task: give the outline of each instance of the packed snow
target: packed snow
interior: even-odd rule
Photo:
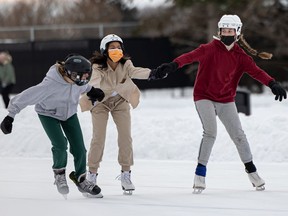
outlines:
[[[288,172],[288,117],[287,112],[288,100],[277,102],[268,88],[261,94],[251,94],[252,115],[246,117],[243,113],[239,113],[243,128],[247,136],[259,174],[266,182],[266,191],[255,191],[248,179],[235,147],[220,121],[218,123],[218,133],[208,166],[206,182],[207,187],[202,194],[193,194],[193,184],[194,172],[197,161],[198,149],[202,135],[202,127],[196,111],[192,97],[192,88],[186,88],[184,97],[180,96],[180,89],[166,90],[150,90],[142,91],[141,103],[137,109],[131,111],[135,164],[132,168],[132,180],[136,187],[132,196],[126,196],[122,194],[120,183],[116,178],[120,173],[120,167],[117,162],[117,133],[115,125],[110,116],[107,132],[106,146],[103,161],[99,170],[98,184],[102,189],[104,199],[91,199],[83,197],[69,179],[70,192],[66,201],[57,191],[54,182],[52,170],[51,145],[32,106],[26,108],[15,118],[12,134],[5,135],[0,131],[0,214],[4,216],[15,216],[21,214],[32,216],[71,215],[69,216],[90,215],[112,216],[117,215],[157,216],[212,215],[254,215],[288,215],[288,208],[287,204],[288,196],[287,182]],[[79,108],[78,116],[80,120],[87,149],[89,148],[92,131],[90,112],[81,113]],[[0,116],[1,120],[8,114],[1,100],[0,105]],[[73,159],[69,155],[68,172],[73,171]]]

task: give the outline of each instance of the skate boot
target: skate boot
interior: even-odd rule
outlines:
[[[85,196],[86,196],[86,194],[92,195],[96,198],[102,198],[103,196],[101,193],[101,189],[96,185],[95,185],[86,179],[86,173],[83,174],[78,177],[78,179],[76,178],[74,170],[73,172],[71,172],[69,176],[71,180],[75,183],[79,191]]]
[[[259,191],[265,190],[265,181],[258,175],[256,167],[253,162],[254,161],[251,161],[244,164],[245,166],[245,170],[248,174],[248,177],[253,186],[254,187]]]
[[[205,177],[204,176],[196,175],[195,173],[194,179],[194,183],[193,187],[194,189],[193,193],[195,194],[199,194],[203,192],[202,191],[206,188],[205,179]]]
[[[88,172],[86,178],[88,181],[95,185],[97,185],[97,179],[98,173],[93,173],[89,171]]]
[[[86,177],[87,181],[88,181],[95,186],[96,184],[97,186],[97,179],[98,173],[93,173],[89,171],[88,173],[87,171],[87,175]],[[99,194],[95,195],[94,195],[87,193],[83,193],[83,196],[89,198],[103,198],[103,196],[101,192]]]
[[[196,168],[195,174],[193,187],[194,189],[193,193],[195,194],[199,194],[203,192],[202,191],[206,188],[205,178],[206,174],[206,166],[203,165],[198,163],[197,167]]]
[[[131,171],[121,171],[121,174],[118,179],[122,180],[121,181],[121,185],[124,192],[122,193],[125,195],[132,195],[132,191],[136,190],[135,189],[135,186],[133,184],[131,180]]]
[[[248,177],[253,186],[254,187],[255,187],[257,191],[261,191],[265,190],[265,181],[258,175],[257,170],[256,172],[248,173]]]
[[[67,195],[69,192],[69,188],[67,184],[65,172],[65,168],[61,169],[53,169],[55,181],[54,183],[57,187],[58,192],[63,195],[64,198],[67,199]]]

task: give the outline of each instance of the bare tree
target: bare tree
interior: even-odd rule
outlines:
[[[94,27],[87,27],[79,29],[73,28],[72,24],[82,24],[117,23],[133,19],[135,13],[135,9],[130,9],[120,0],[68,0],[70,1],[64,0],[47,0],[43,1],[35,0],[29,1],[20,1],[7,8],[9,9],[0,11],[0,22],[3,27],[11,27],[15,26],[19,27],[30,26],[53,25],[58,24],[70,26],[62,29],[49,30],[49,33],[43,29],[37,31],[37,38],[45,39],[76,38],[93,38],[93,36],[99,36],[99,30]],[[124,29],[105,29],[107,33],[117,31],[117,33],[129,33]],[[27,38],[28,31],[18,32],[18,38],[20,37]],[[13,32],[4,35],[3,37],[9,38],[13,38],[16,34]]]
[[[217,22],[223,14],[238,14],[241,18],[244,24],[243,29],[244,34],[258,47],[271,47],[271,51],[275,52],[276,56],[288,56],[288,49],[286,49],[288,42],[287,38],[288,32],[288,3],[282,0],[244,0],[240,1],[224,0],[204,0],[200,1],[194,0],[166,0],[173,1],[174,5],[168,8],[163,7],[154,9],[148,9],[139,17],[143,24],[140,28],[139,33],[155,37],[160,36],[167,36],[180,45],[196,46],[200,43],[210,41],[212,37],[217,31]]]

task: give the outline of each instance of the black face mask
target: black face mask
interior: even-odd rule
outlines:
[[[235,40],[235,36],[221,36],[221,40],[226,46],[230,46]]]

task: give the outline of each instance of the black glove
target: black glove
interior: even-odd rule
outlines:
[[[101,101],[104,99],[105,95],[103,91],[101,89],[92,87],[90,91],[87,94],[87,95],[89,98],[89,100],[91,100],[92,104],[93,106],[96,101],[102,102]]]
[[[178,63],[174,62],[169,62],[171,63],[164,63],[158,67],[160,71],[164,72],[168,74],[174,72],[178,69]]]
[[[278,100],[279,98],[279,101],[282,101],[282,98],[286,99],[287,98],[287,94],[284,88],[281,87],[277,82],[273,80],[273,81],[270,82],[268,86],[271,88],[273,94],[276,95],[275,98],[275,100]]]
[[[166,78],[168,75],[168,74],[161,71],[157,69],[152,69],[148,78],[149,81],[153,80],[157,80]]]
[[[12,117],[8,116],[6,116],[1,123],[1,129],[4,134],[8,134],[12,132],[12,128],[13,124],[12,124],[14,120]]]
[[[151,80],[155,80],[162,79],[167,77],[169,73],[176,71],[178,67],[178,64],[175,62],[172,62],[168,63],[164,63],[156,68],[157,69],[152,69],[148,79],[149,81]]]

